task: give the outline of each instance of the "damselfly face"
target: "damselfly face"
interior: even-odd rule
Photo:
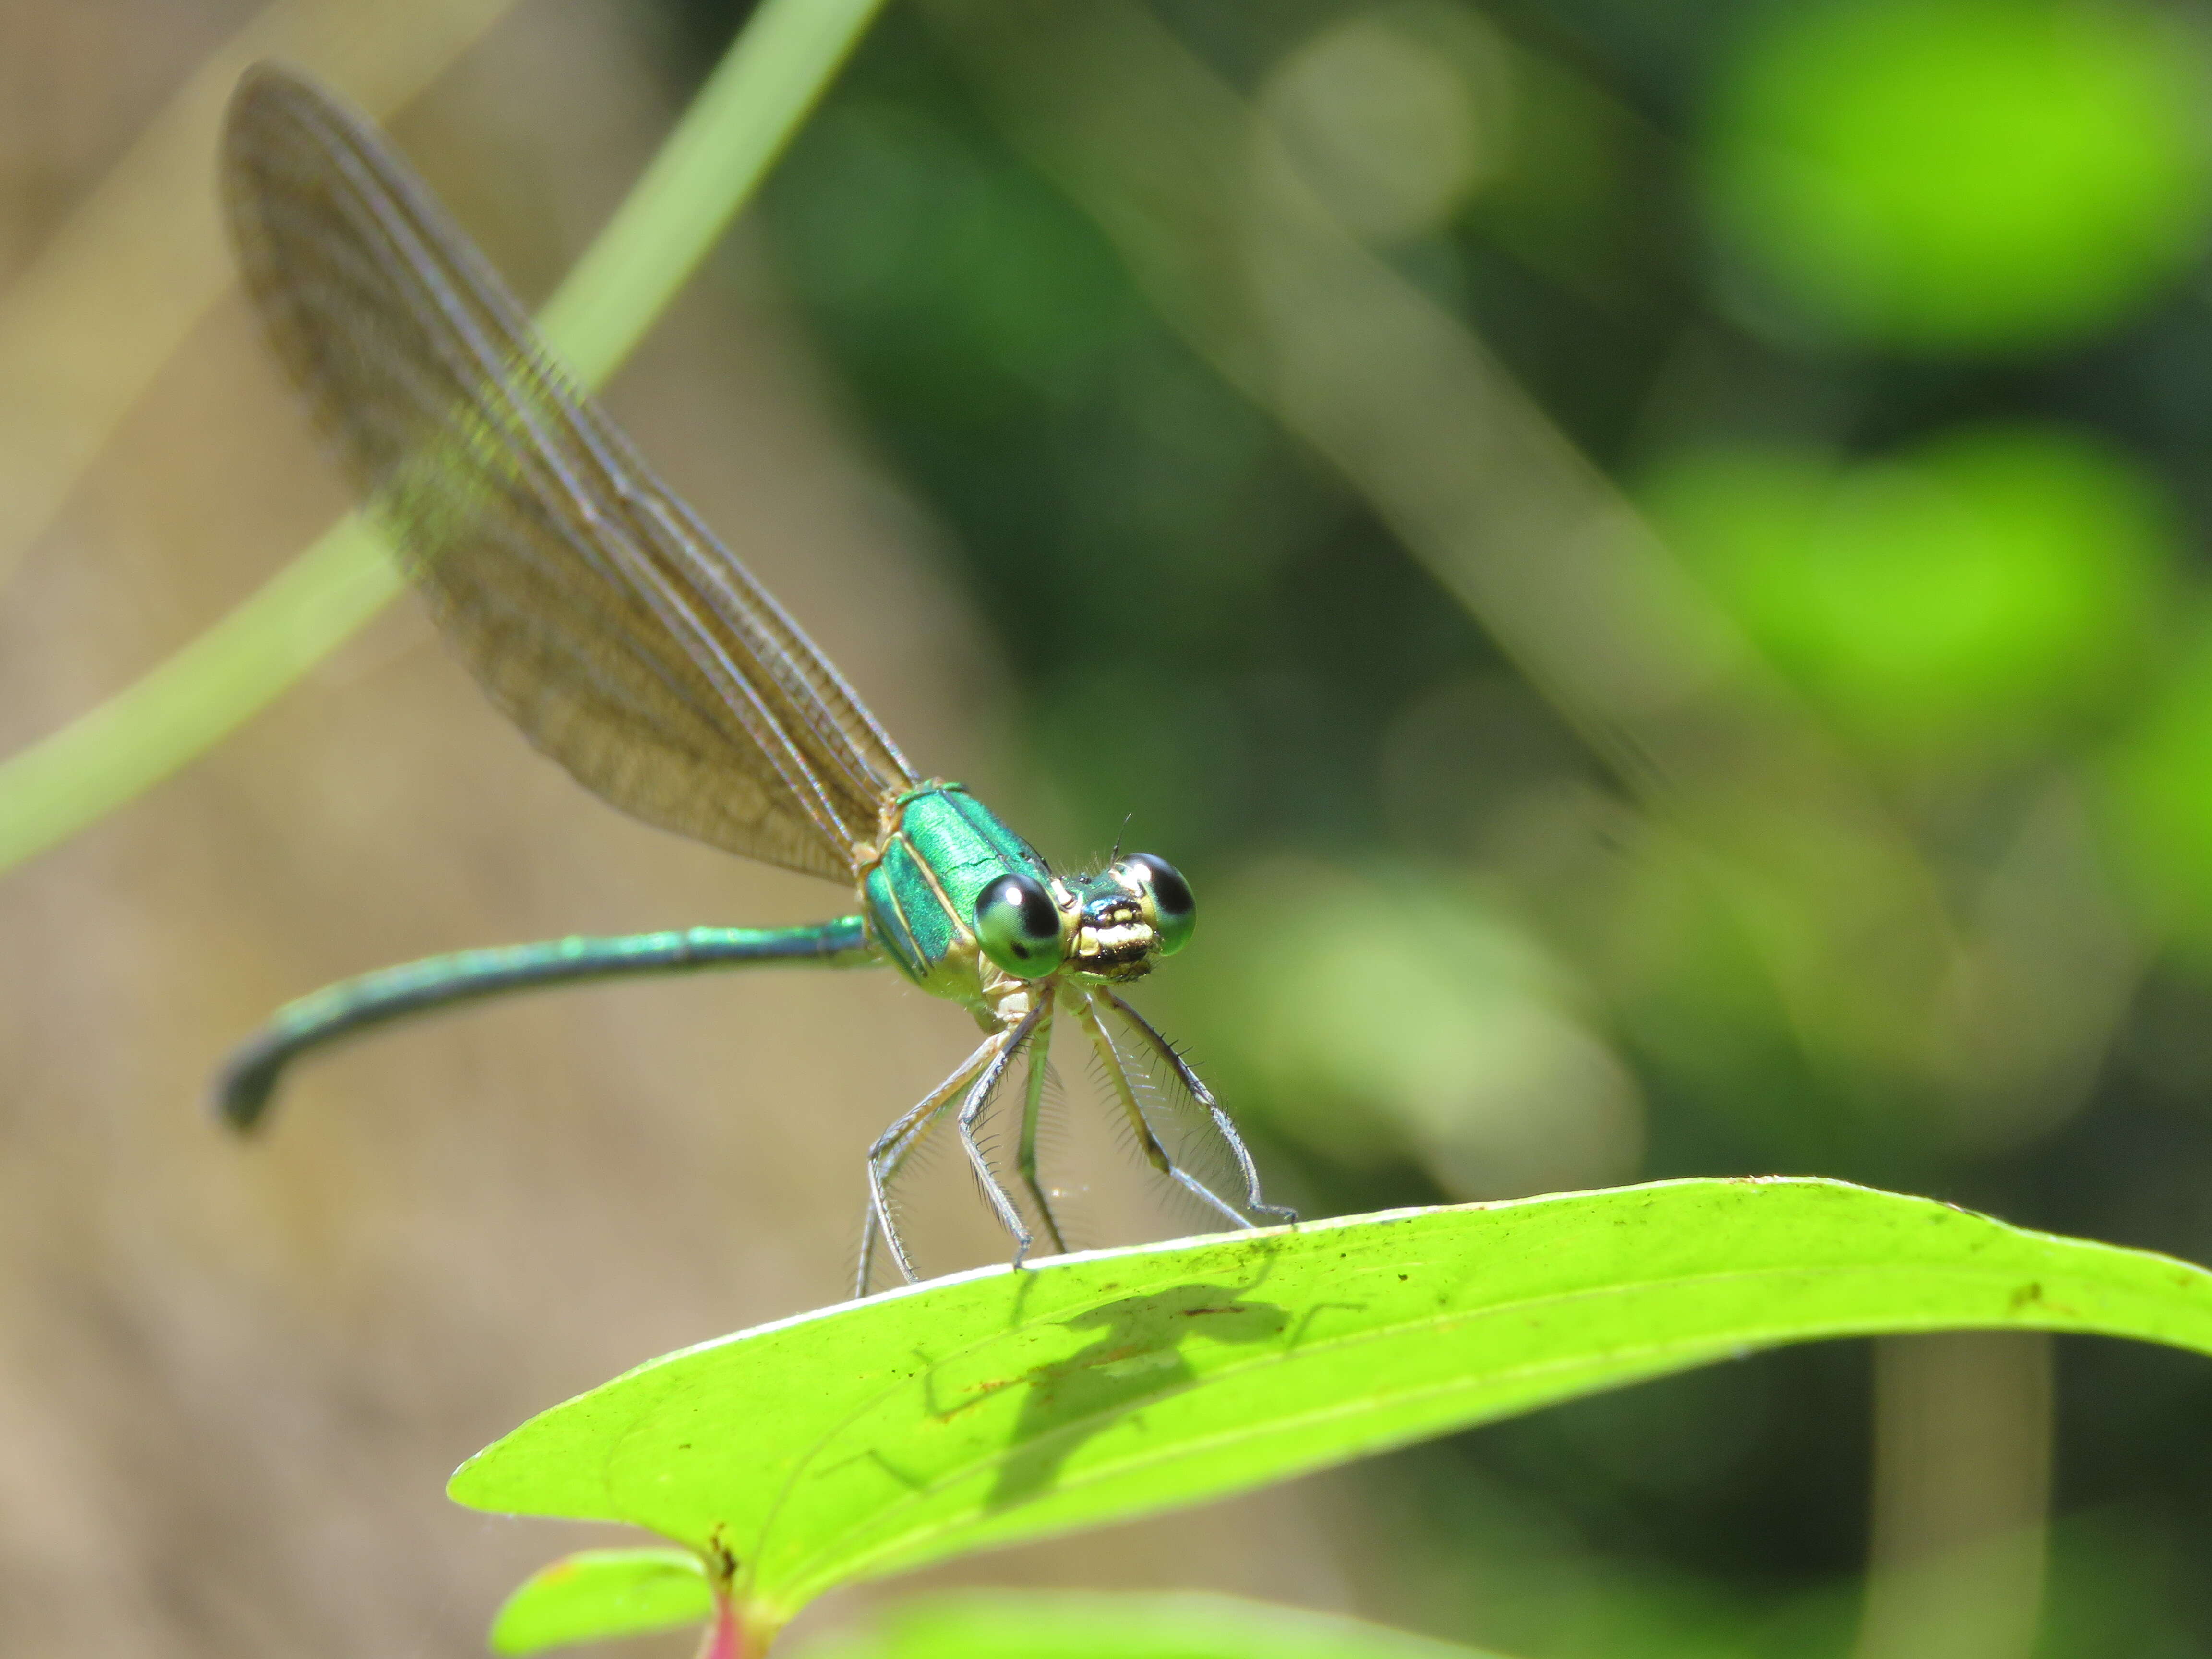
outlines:
[[[1122,983],[1139,979],[1163,957],[1173,954],[1187,943],[1194,927],[1195,906],[1188,884],[1174,866],[1153,854],[1138,854],[1119,860],[1102,872],[1044,882],[1025,873],[1009,874],[988,884],[977,896],[975,919],[977,940],[991,960],[1016,978],[1035,980],[1065,972],[1090,981]]]
[[[1159,958],[1175,953],[1188,942],[1194,927],[1195,910],[1192,893],[1182,875],[1164,860],[1150,854],[1137,854],[1119,860],[1097,876],[1081,878],[1073,885],[1079,907],[1066,964],[1079,976],[1121,983],[1144,976]]]

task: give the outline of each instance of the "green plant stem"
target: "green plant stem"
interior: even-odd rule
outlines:
[[[375,534],[349,515],[237,607],[131,685],[0,765],[0,869],[6,869],[58,843],[125,803],[218,740],[368,622],[404,585],[404,579]]]
[[[586,384],[597,387],[620,365],[753,192],[816,104],[884,0],[764,0],[616,214],[545,305],[538,320],[545,339]]]
[[[0,764],[0,871],[5,871],[66,839],[180,769],[270,702],[375,615],[404,584],[377,535],[351,516],[325,533],[237,608],[125,690]],[[599,386],[617,368],[755,190],[872,21],[883,0],[764,0],[628,197],[544,307],[538,320],[547,342],[586,385]]]

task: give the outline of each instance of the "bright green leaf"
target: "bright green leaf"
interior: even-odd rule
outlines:
[[[1881,459],[1845,464],[1816,452],[1762,445],[1705,448],[1673,456],[1647,481],[1646,500],[1662,531],[1762,649],[1870,750],[1908,757],[2005,748],[2107,702],[2143,657],[2175,545],[2171,517],[2154,480],[2125,453],[2086,434],[2055,426],[2005,423],[1957,428]]]
[[[971,1551],[1203,1500],[1434,1434],[1778,1344],[1850,1334],[1966,1327],[2020,1327],[2128,1336],[2212,1352],[2212,1273],[2166,1257],[2024,1231],[1975,1213],[1832,1181],[1693,1180],[1493,1205],[1401,1212],[982,1270],[761,1328],[665,1357],[538,1416],[462,1466],[448,1488],[455,1500],[482,1510],[635,1523],[735,1565],[734,1589],[750,1625],[769,1630],[827,1588]]]
[[[490,1632],[490,1647],[497,1654],[529,1654],[556,1646],[701,1624],[714,1613],[713,1590],[699,1557],[686,1549],[629,1548],[581,1551],[546,1565],[516,1589],[500,1610]]]
[[[803,1659],[1486,1659],[1482,1651],[1361,1621],[1212,1594],[992,1593],[933,1597],[900,1605],[888,1615],[879,1633],[808,1646]]]
[[[2197,252],[2207,212],[2202,52],[2174,17],[2154,8],[2101,0],[1827,0],[1769,9],[1718,88],[1708,160],[1712,202],[1729,245],[1801,313],[1838,331],[1887,344],[1930,350],[2032,349],[2109,326],[2181,272]]]

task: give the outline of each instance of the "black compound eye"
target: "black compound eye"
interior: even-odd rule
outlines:
[[[1064,945],[1060,916],[1043,884],[1026,874],[1014,873],[994,879],[980,892],[974,905],[977,941],[985,953],[1003,969],[1018,978],[1047,976],[1061,964]]]
[[[1141,853],[1132,854],[1123,861],[1124,868],[1134,876],[1149,897],[1162,955],[1172,955],[1188,943],[1194,927],[1195,907],[1192,891],[1181,872],[1158,856]]]

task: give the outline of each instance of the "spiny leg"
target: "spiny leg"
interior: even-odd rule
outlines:
[[[1089,1035],[1107,1077],[1148,1161],[1158,1172],[1170,1178],[1239,1227],[1250,1228],[1256,1224],[1172,1159],[1152,1128],[1129,1082],[1125,1066],[1091,997],[1086,994],[1078,1006],[1078,1017]]]
[[[1051,988],[1047,985],[1041,995],[1042,1020],[1028,1048],[1029,1063],[1024,1113],[1017,1157],[1018,1170],[1036,1206],[1046,1233],[1056,1253],[1066,1254],[1068,1248],[1039,1178],[1037,1165],[1037,1133],[1042,1103],[1052,1026]]]
[[[907,1283],[915,1282],[918,1278],[888,1208],[888,1188],[914,1151],[917,1149],[953,1098],[1000,1055],[1009,1037],[1006,1031],[994,1032],[935,1090],[889,1127],[871,1147],[868,1155],[869,1201],[865,1218],[855,1298],[868,1296],[875,1246],[880,1234]]]
[[[1109,990],[1101,988],[1096,994],[1104,999],[1174,1073],[1195,1101],[1208,1113],[1217,1130],[1230,1148],[1247,1187],[1246,1208],[1251,1212],[1279,1218],[1283,1223],[1295,1223],[1298,1218],[1294,1209],[1267,1202],[1263,1199],[1255,1164],[1227,1112],[1172,1045],[1128,1004]]]
[[[975,1135],[975,1126],[1012,1060],[1032,1038],[1047,1016],[1049,1003],[1042,1000],[1009,1031],[1002,1031],[994,1039],[1001,1045],[969,1091],[957,1118],[960,1138],[988,1200],[1017,1243],[1012,1263],[1019,1267],[1034,1243],[1034,1237],[1012,1199],[1000,1182]]]

